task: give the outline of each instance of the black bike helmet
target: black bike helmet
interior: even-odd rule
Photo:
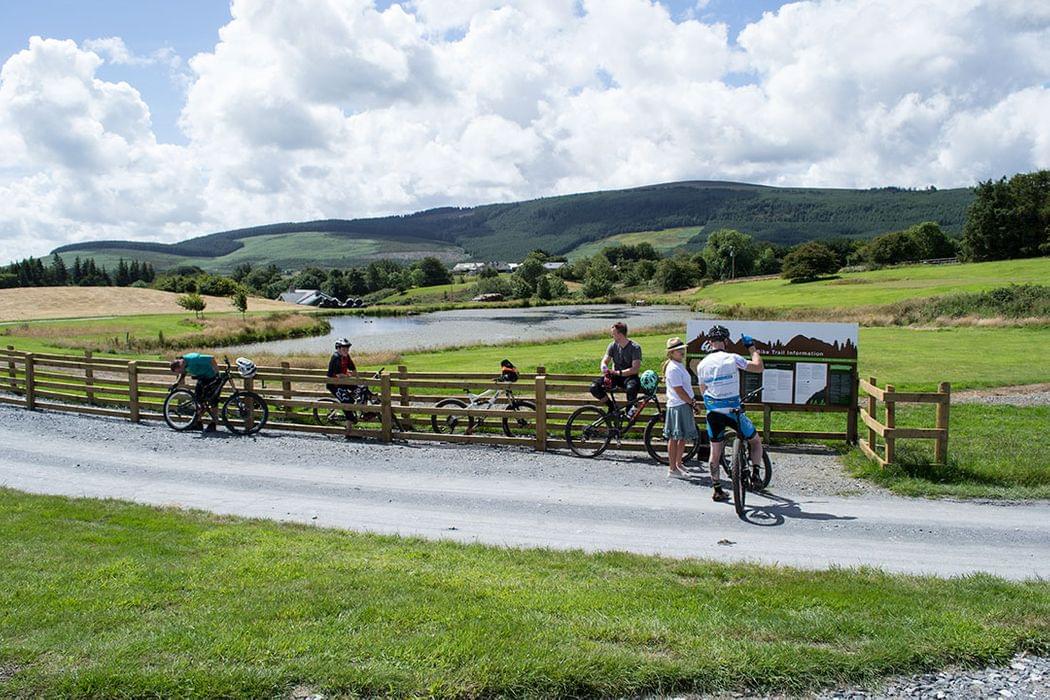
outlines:
[[[714,341],[727,342],[730,338],[730,332],[726,327],[719,325],[713,325],[707,334],[707,340]]]
[[[501,370],[501,380],[504,381],[514,382],[518,381],[519,375],[517,368],[507,359],[503,359],[500,364]]]

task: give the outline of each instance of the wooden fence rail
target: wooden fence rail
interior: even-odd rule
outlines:
[[[878,387],[875,377],[870,377],[867,381],[861,380],[858,387],[867,395],[866,408],[860,409],[860,419],[867,428],[867,439],[859,439],[859,447],[867,456],[883,467],[896,461],[896,440],[901,439],[926,439],[935,441],[934,456],[935,463],[943,465],[947,463],[948,449],[950,401],[951,396],[950,385],[947,381],[940,384],[937,392],[898,392],[893,385]],[[935,428],[901,427],[897,425],[896,406],[901,403],[922,404],[936,404]],[[885,423],[878,419],[880,402],[885,405]],[[879,437],[881,440],[881,455]]]
[[[271,410],[268,429],[329,434],[350,434],[384,440],[429,440],[527,446],[539,451],[568,446],[563,436],[568,418],[578,407],[597,403],[589,394],[592,376],[547,373],[543,366],[534,373],[523,373],[516,384],[494,383],[493,373],[411,372],[403,365],[375,376],[365,372],[359,378],[330,380],[322,369],[294,368],[284,361],[276,366],[260,366],[251,387],[265,398]],[[0,399],[0,403],[62,411],[121,417],[134,421],[161,420],[163,402],[173,379],[166,362],[52,353],[23,353],[10,346],[0,352]],[[776,405],[756,403],[745,406],[757,418],[766,441],[776,438],[851,442],[857,434],[858,412],[854,406]],[[466,392],[511,389],[515,398],[535,403],[535,410],[506,411],[481,408],[435,407],[435,402],[452,397],[466,398]],[[843,417],[843,430],[773,430],[774,412],[830,413]],[[366,385],[380,398],[380,405],[334,404],[326,384]],[[314,420],[314,409],[376,414],[373,419],[350,426],[320,425]],[[482,428],[469,435],[435,434],[431,428],[432,420],[456,415],[464,421],[482,421]],[[651,406],[613,449],[644,451],[643,431],[654,410]],[[503,417],[520,418],[525,428],[511,437],[502,433]],[[507,402],[502,398],[496,405],[506,408]],[[911,399],[918,395],[896,394]]]

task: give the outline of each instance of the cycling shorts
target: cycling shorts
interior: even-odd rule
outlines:
[[[751,420],[744,414],[740,414],[739,425],[735,415],[709,410],[706,414],[707,431],[711,442],[724,442],[726,429],[731,428],[745,440],[749,440],[757,434],[757,430]]]
[[[198,403],[207,403],[213,405],[218,401],[221,390],[224,384],[224,378],[221,374],[214,377],[198,379],[195,386],[195,398]]]

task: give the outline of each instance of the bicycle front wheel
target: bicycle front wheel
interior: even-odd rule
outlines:
[[[474,418],[468,416],[454,415],[431,415],[431,423],[433,432],[440,434],[451,434],[468,432],[473,428]],[[459,399],[451,398],[441,400],[435,404],[435,408],[467,408],[467,403]]]
[[[319,398],[316,403],[328,404],[331,406],[319,407],[313,408],[313,415],[315,420],[319,425],[326,426],[337,426],[341,427],[345,425],[346,417],[343,411],[335,407],[340,403],[336,400],[331,398]]]
[[[591,458],[600,455],[609,446],[613,433],[612,422],[607,412],[594,406],[585,406],[576,410],[567,421],[565,429],[565,437],[572,452],[580,457]]]
[[[667,441],[663,436],[663,432],[666,414],[658,414],[651,417],[644,428],[644,444],[651,458],[661,464],[668,465],[669,461],[667,450]],[[686,450],[683,456],[683,464],[694,458],[700,448],[700,435],[686,445]]]
[[[504,417],[502,420],[504,434],[509,437],[525,437],[534,433],[535,420],[524,417]],[[530,412],[534,412],[536,409],[534,402],[526,400],[514,400],[507,406],[499,406],[498,408],[504,410]]]
[[[163,412],[164,420],[171,429],[178,431],[184,431],[192,427],[198,416],[198,406],[193,392],[187,389],[178,389],[168,394],[163,405]]]
[[[731,473],[734,505],[738,516],[743,517],[745,510],[745,505],[747,486],[750,476],[744,449],[743,442],[738,436],[734,441],[733,452],[731,462]]]
[[[268,419],[268,407],[265,401],[259,394],[249,391],[235,391],[224,403],[221,410],[221,417],[224,424],[232,433],[243,435],[253,435],[259,432],[265,425]]]

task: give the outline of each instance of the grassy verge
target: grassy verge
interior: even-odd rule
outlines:
[[[1050,498],[1050,439],[1046,435],[1046,428],[1050,423],[1050,406],[1025,407],[958,404],[951,407],[949,464],[945,466],[934,465],[932,441],[898,441],[898,463],[882,469],[855,450],[846,457],[847,467],[851,474],[871,480],[904,495],[1019,499]],[[897,413],[899,426],[929,427],[934,424],[932,406],[899,406]]]
[[[261,313],[241,314],[208,314],[201,320],[181,314],[161,314],[98,319],[25,322],[0,326],[0,344],[13,346],[18,350],[36,352],[54,352],[89,349],[98,352],[122,353],[153,357],[159,352],[206,346],[220,346],[323,334],[329,330],[328,321],[313,315],[298,313]]]
[[[816,572],[627,555],[504,549],[400,539],[163,510],[114,502],[31,496],[0,489],[0,534],[7,544],[0,568],[5,584],[0,591],[0,695],[261,697],[281,695],[297,684],[330,694],[478,696],[627,695],[751,687],[794,691],[955,663],[1003,659],[1020,648],[1044,650],[1050,642],[1050,587],[1044,582],[1008,583],[984,575],[944,580],[849,570]]]
[[[1009,284],[1044,284],[1050,273],[1050,258],[1044,258],[950,265],[920,265],[844,274],[836,278],[801,284],[794,284],[779,278],[716,284],[688,294],[683,297],[708,309],[732,305],[747,307],[782,309],[829,309],[892,304],[909,300],[965,292],[982,292]]]

